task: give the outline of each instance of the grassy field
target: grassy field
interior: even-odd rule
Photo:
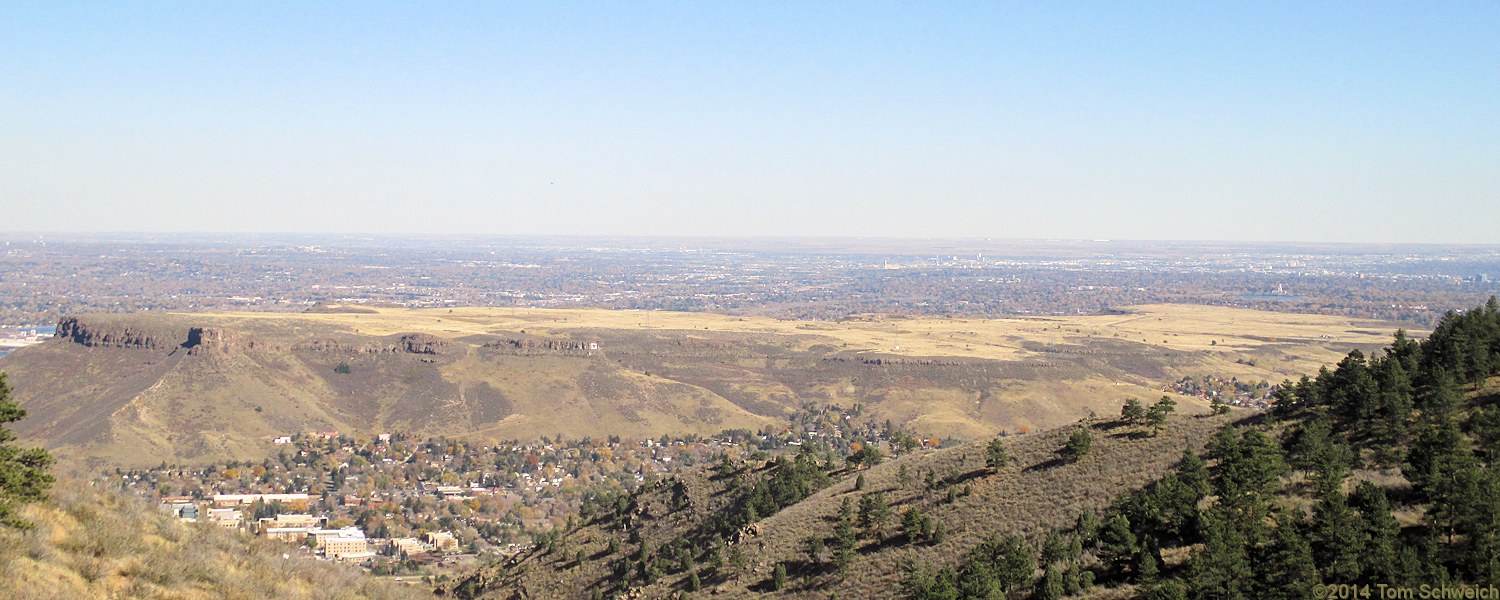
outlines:
[[[1030,355],[1022,343],[1067,344],[1081,338],[1120,339],[1178,351],[1205,351],[1228,355],[1253,351],[1270,346],[1381,345],[1387,343],[1397,327],[1391,323],[1334,316],[1294,314],[1223,307],[1166,304],[1129,307],[1120,314],[999,319],[877,318],[836,322],[780,320],[762,317],[737,317],[710,313],[587,309],[472,308],[434,309],[367,308],[357,313],[195,313],[193,317],[219,319],[233,325],[246,326],[281,321],[296,329],[316,323],[369,335],[421,332],[451,338],[519,331],[563,336],[599,329],[733,332],[803,337],[808,345],[833,342],[848,350],[908,356],[947,356],[1008,360]]]

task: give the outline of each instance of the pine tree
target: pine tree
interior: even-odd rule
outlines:
[[[1175,409],[1176,401],[1164,395],[1159,401],[1153,404],[1147,412],[1145,420],[1152,431],[1152,435],[1156,435],[1165,425],[1168,417]]]
[[[1065,458],[1071,460],[1077,460],[1088,453],[1092,445],[1092,437],[1087,427],[1079,427],[1074,430],[1065,446],[1061,449],[1060,454]]]
[[[1403,473],[1412,484],[1419,496],[1429,501],[1438,501],[1446,496],[1453,480],[1451,473],[1474,460],[1467,441],[1456,423],[1445,415],[1437,422],[1423,427],[1418,433],[1408,453],[1407,460],[1402,469]]]
[[[1431,424],[1444,422],[1453,419],[1461,403],[1461,399],[1458,386],[1449,371],[1440,366],[1427,370],[1426,382],[1416,399],[1417,407],[1421,412],[1423,421]]]
[[[1487,464],[1495,465],[1500,456],[1500,406],[1490,406],[1476,409],[1471,414],[1468,421],[1468,429],[1473,436],[1476,446]]]
[[[1135,398],[1131,398],[1126,401],[1121,410],[1121,420],[1129,424],[1134,425],[1139,423],[1146,417],[1146,410],[1143,404]]]
[[[1296,392],[1299,384],[1294,384],[1289,380],[1285,380],[1271,392],[1274,413],[1280,416],[1287,416],[1301,406],[1299,397]],[[1304,377],[1302,381],[1306,382],[1308,378]]]
[[[730,547],[727,559],[728,565],[736,575],[743,573],[748,565],[748,559],[739,544]]]
[[[1351,471],[1351,466],[1356,460],[1355,454],[1347,445],[1340,443],[1332,443],[1327,445],[1323,454],[1317,458],[1317,462],[1314,466],[1312,473],[1317,489],[1321,495],[1332,494],[1342,489],[1343,483]]]
[[[1047,566],[1042,577],[1038,582],[1033,597],[1040,600],[1059,600],[1065,596],[1065,585],[1063,572],[1056,564]]]
[[[1080,594],[1083,590],[1081,579],[1079,572],[1080,569],[1076,563],[1066,569],[1063,576],[1064,590],[1066,595],[1071,596]]]
[[[19,518],[16,514],[17,504],[41,500],[54,480],[48,469],[53,461],[50,455],[41,448],[21,449],[10,444],[16,439],[16,435],[3,425],[23,419],[28,414],[9,398],[11,390],[7,383],[5,374],[0,373],[0,526],[8,526],[20,529],[30,529],[31,524]]]
[[[865,493],[860,499],[858,519],[859,523],[872,538],[879,539],[884,528],[892,513],[890,506],[887,501],[883,492],[878,492]]]
[[[929,538],[933,530],[932,519],[917,506],[911,506],[903,513],[901,521],[901,531],[904,538],[910,543],[915,543]]]
[[[835,527],[832,546],[834,568],[840,572],[845,571],[853,559],[857,538],[855,531],[855,519],[852,506],[846,496],[840,506],[840,517]]]
[[[961,568],[958,575],[958,586],[962,598],[1000,598],[1007,592],[1018,589],[1030,582],[1035,566],[1034,558],[1019,536],[997,536],[982,543],[971,552],[969,559]]]
[[[785,588],[787,581],[787,572],[784,563],[777,563],[773,570],[771,585],[771,591],[779,591]]]
[[[1140,549],[1138,540],[1129,520],[1123,515],[1118,514],[1107,520],[1099,533],[1099,558],[1107,566],[1116,571],[1123,571]]]
[[[1432,510],[1434,519],[1446,524],[1450,532],[1457,535],[1458,566],[1467,579],[1475,581],[1493,581],[1500,572],[1500,536],[1495,523],[1500,522],[1500,485],[1491,471],[1480,468],[1475,462],[1471,461],[1457,469],[1453,474],[1452,492],[1448,498],[1435,504]]]
[[[959,583],[951,570],[946,568],[940,569],[935,571],[923,565],[913,565],[909,564],[905,567],[908,572],[901,585],[906,598],[913,600],[956,600],[960,599]]]
[[[1278,486],[1280,478],[1289,471],[1279,445],[1262,431],[1254,428],[1239,434],[1239,428],[1226,428],[1214,439],[1220,459],[1218,485],[1221,502],[1230,506],[1244,508],[1260,502]]]
[[[1076,518],[1073,530],[1074,537],[1083,546],[1088,547],[1093,546],[1097,541],[1102,525],[1096,514],[1090,509],[1086,509]]]
[[[1004,468],[1008,463],[1009,459],[1003,442],[1001,438],[997,437],[991,440],[986,448],[986,464],[988,469],[993,472]]]
[[[1053,530],[1048,532],[1042,547],[1040,562],[1043,566],[1059,563],[1072,558],[1069,551],[1070,545],[1063,535]]]
[[[1302,471],[1311,471],[1323,462],[1331,444],[1332,425],[1327,417],[1320,415],[1308,419],[1299,425],[1291,427],[1283,439],[1286,459],[1290,465]]]
[[[709,546],[708,565],[717,571],[723,569],[726,563],[725,550],[725,545],[723,540],[716,534],[711,540]]]
[[[1176,468],[1176,473],[1183,484],[1189,488],[1197,499],[1201,499],[1213,491],[1210,475],[1202,458],[1191,450],[1185,450]]]
[[[1231,518],[1226,518],[1223,510],[1209,510],[1203,525],[1204,547],[1194,554],[1189,564],[1189,585],[1193,597],[1204,598],[1248,599],[1254,575],[1247,552],[1250,541]]]
[[[1161,568],[1161,561],[1158,550],[1148,543],[1140,553],[1135,565],[1135,578],[1138,583],[1148,584],[1156,582],[1160,574]]]
[[[1189,596],[1189,589],[1187,585],[1180,580],[1174,578],[1161,581],[1157,584],[1146,589],[1145,593],[1142,597],[1147,600],[1188,600]]]
[[[1366,430],[1374,423],[1377,412],[1378,387],[1362,352],[1356,349],[1351,351],[1337,366],[1333,374],[1330,402],[1337,413],[1345,419],[1353,423],[1360,430]]]
[[[1334,581],[1359,581],[1362,573],[1362,554],[1368,541],[1360,518],[1349,506],[1343,493],[1335,491],[1324,495],[1315,509],[1313,523],[1314,554],[1324,577]]]
[[[1378,422],[1374,427],[1374,448],[1377,462],[1387,465],[1399,464],[1401,449],[1407,442],[1410,418],[1414,407],[1414,386],[1400,359],[1394,356],[1388,351],[1387,355],[1378,361],[1374,368],[1379,390]]]
[[[1311,547],[1298,522],[1288,511],[1278,511],[1273,517],[1277,524],[1272,534],[1272,541],[1258,551],[1254,565],[1256,585],[1254,589],[1256,598],[1299,600],[1311,597],[1313,586],[1318,583],[1318,574]]]
[[[812,535],[805,541],[805,545],[808,557],[808,562],[814,566],[822,564],[824,551],[826,546],[824,538],[818,535]]]
[[[1367,546],[1363,550],[1361,559],[1366,582],[1371,583],[1393,582],[1399,574],[1398,562],[1399,558],[1398,546],[1401,527],[1392,514],[1390,504],[1385,490],[1365,480],[1361,483],[1349,497],[1349,504],[1362,515],[1362,525]]]

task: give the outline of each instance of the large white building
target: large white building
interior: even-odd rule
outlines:
[[[267,503],[274,502],[290,503],[296,501],[307,502],[311,500],[311,495],[304,493],[297,494],[216,494],[213,501],[215,506],[224,507],[231,507],[250,504],[260,501]]]
[[[315,537],[318,548],[322,550],[326,557],[336,559],[349,558],[353,555],[365,556],[370,554],[369,544],[363,531],[355,527],[347,527],[339,529],[321,529],[310,531],[309,535]]]

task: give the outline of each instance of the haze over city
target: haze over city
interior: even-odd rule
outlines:
[[[317,232],[750,236],[832,236],[1497,243],[1500,168],[1500,8],[1493,3],[1248,3],[1236,6],[1176,4],[641,3],[499,4],[302,3],[109,5],[13,2],[0,22],[0,202],[6,211],[0,230],[15,232]]]

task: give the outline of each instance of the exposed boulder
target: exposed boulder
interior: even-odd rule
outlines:
[[[438,354],[449,346],[449,341],[430,334],[414,333],[402,335],[399,342],[401,350],[408,353],[433,355]]]

